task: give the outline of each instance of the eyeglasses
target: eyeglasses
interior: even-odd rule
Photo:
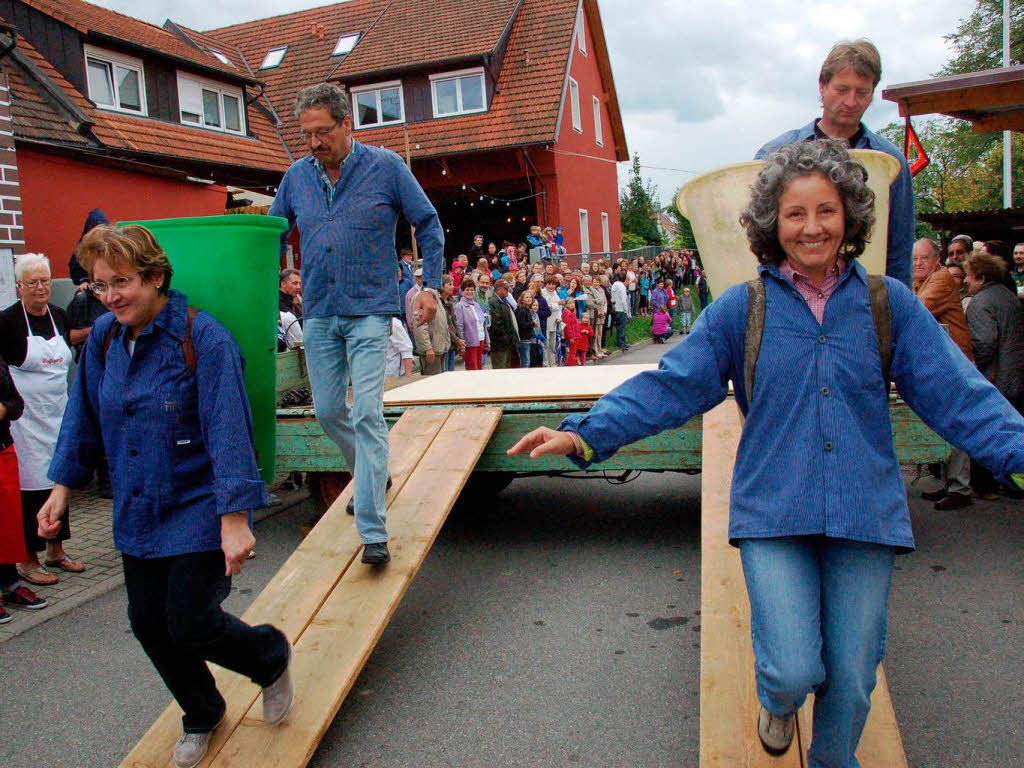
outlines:
[[[309,132],[305,131],[300,131],[300,136],[302,140],[308,142],[312,137],[316,137],[320,141],[324,141],[337,127],[339,124],[336,120],[330,127],[314,130]]]
[[[22,286],[32,289],[41,287],[45,288],[51,285],[51,278],[41,278],[39,279],[24,281],[18,281]]]
[[[110,283],[98,282],[92,282],[89,287],[90,291],[97,296],[102,296],[106,294],[111,290],[117,291],[119,293],[123,292],[132,282],[135,276],[129,277],[118,276],[112,279]]]

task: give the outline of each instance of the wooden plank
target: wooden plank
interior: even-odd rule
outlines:
[[[283,631],[293,643],[297,640],[359,552],[360,544],[353,518],[345,513],[345,507],[352,494],[351,482],[241,617],[250,624],[272,623]],[[396,497],[451,413],[445,409],[419,409],[407,411],[391,432],[390,466],[393,484],[388,496],[389,503]],[[121,764],[121,768],[172,768],[170,757],[173,745],[181,734],[181,710],[173,701]],[[206,767],[259,695],[259,689],[247,679],[211,664],[218,686],[228,705],[224,723],[215,732],[208,757],[201,765]]]
[[[856,755],[862,768],[909,768],[883,666],[880,663],[877,673],[877,682],[871,698],[871,710]],[[798,728],[800,736],[800,742],[804,752],[809,748],[813,732],[813,694],[798,713]]]
[[[384,407],[395,406],[472,403],[493,403],[590,399],[597,399],[623,382],[639,373],[658,368],[653,364],[640,365],[614,365],[579,367],[564,367],[446,372],[442,374],[423,378],[385,393]]]
[[[298,348],[277,353],[276,366],[276,391],[279,398],[284,394],[294,389],[309,386],[308,372],[306,368],[304,348]]]
[[[741,428],[738,411],[734,402],[727,401],[704,415],[702,499],[700,737],[700,767],[705,768],[797,768],[801,765],[799,749],[791,749],[781,758],[770,757],[763,749],[756,733],[756,720],[759,707],[753,675],[754,659],[751,641],[749,604],[738,551],[728,543],[730,485]]]
[[[501,416],[500,408],[455,409],[388,512],[388,527],[392,562],[384,569],[356,564],[348,569],[295,647],[293,670],[297,698],[288,719],[275,728],[264,726],[257,702],[211,765],[217,768],[250,768],[257,765],[299,768],[307,764],[427,554],[446,517]]]

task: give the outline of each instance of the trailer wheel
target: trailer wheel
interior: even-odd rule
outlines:
[[[460,496],[460,500],[475,502],[486,501],[496,496],[511,484],[515,476],[514,472],[473,472],[469,476]]]
[[[314,504],[315,512],[318,519],[322,516],[351,480],[351,475],[347,472],[311,472],[306,475],[311,498]]]

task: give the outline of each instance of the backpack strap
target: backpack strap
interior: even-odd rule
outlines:
[[[884,384],[887,394],[890,387],[890,376],[892,356],[891,346],[892,334],[892,320],[887,288],[883,275],[868,275],[868,285],[871,307],[877,338]]]
[[[182,343],[182,347],[186,364],[192,374],[195,375],[197,370],[197,358],[192,335],[192,324],[199,311],[196,307],[188,306],[185,331]],[[116,321],[111,323],[104,338],[103,349],[103,356],[104,364],[118,324]]]
[[[745,336],[744,357],[744,386],[749,409],[752,399],[754,384],[754,375],[762,341],[765,320],[766,290],[763,280],[759,277],[747,282],[748,294],[748,305]]]

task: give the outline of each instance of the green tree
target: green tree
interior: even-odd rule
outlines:
[[[635,153],[626,189],[620,193],[620,211],[624,245],[629,234],[641,239],[644,245],[662,245],[662,236],[658,228],[655,215],[658,210],[656,185],[649,181],[645,182],[641,173],[639,155]]]
[[[676,249],[683,249],[696,250],[697,246],[690,222],[681,212],[676,205],[675,201],[678,197],[678,189],[675,196],[674,194],[672,201],[664,210],[673,220],[677,226],[678,232],[677,236],[671,245]]]

